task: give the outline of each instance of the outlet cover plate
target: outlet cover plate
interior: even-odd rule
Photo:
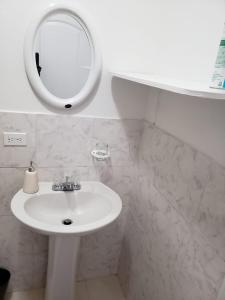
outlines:
[[[4,146],[26,146],[27,144],[27,135],[26,133],[18,132],[5,132],[3,133],[4,139]]]

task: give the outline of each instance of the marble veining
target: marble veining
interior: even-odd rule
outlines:
[[[190,225],[194,225],[195,229],[200,231],[209,241],[218,252],[223,260],[225,257],[225,219],[224,215],[225,207],[225,168],[221,166],[213,160],[195,149],[172,136],[157,128],[152,127],[150,124],[146,123],[139,154],[139,167],[142,171],[140,176],[149,177],[151,173],[151,179],[155,188],[171,203]],[[145,169],[151,169],[150,173]]]
[[[12,216],[0,216],[0,265],[9,269],[11,273],[11,279],[10,281],[9,290],[19,290],[33,288],[37,288],[43,286],[45,277],[47,258],[47,238],[37,233],[31,231],[21,224]]]
[[[135,180],[137,188],[134,192],[134,196],[129,203],[129,208],[119,265],[119,277],[128,300],[144,300],[148,299],[155,300],[216,300],[218,292],[225,275],[224,250],[224,234],[225,230],[224,217],[225,182],[224,169],[210,158],[195,149],[149,123],[144,121],[144,129],[140,143],[137,168]]]
[[[39,180],[47,181],[58,180],[66,175],[76,175],[82,180],[100,180],[120,194],[123,202],[123,210],[118,220],[101,231],[90,235],[82,239],[80,254],[80,265],[78,278],[82,279],[105,275],[115,274],[117,270],[128,204],[132,196],[134,162],[136,156],[143,123],[137,120],[112,120],[76,117],[72,116],[10,113],[0,113],[0,123],[1,131],[22,131],[28,134],[28,147],[14,148],[0,146],[1,150],[0,165],[0,251],[0,265],[9,269],[12,274],[9,289],[13,291],[42,287],[45,281],[47,262],[47,254],[48,244],[47,237],[34,232],[17,222],[10,212],[10,201],[18,189],[22,187],[25,168],[33,158],[38,167]],[[97,142],[109,142],[112,158],[106,162],[95,162],[89,154]]]
[[[10,206],[11,200],[15,193],[20,189],[23,184],[24,177],[24,173],[25,169],[21,168],[0,168],[0,216],[11,216],[12,214],[10,208]]]
[[[93,119],[84,119],[65,116],[57,115],[37,115],[36,140],[36,147],[35,160],[39,167],[66,167],[74,165],[84,166],[91,164],[91,158],[89,154],[91,149],[90,141],[93,129]]]
[[[3,142],[3,138],[1,139],[0,148],[0,167],[22,167],[27,166],[27,162],[33,159],[34,155],[36,142],[35,139],[35,130],[36,116],[32,114],[14,113],[9,113],[3,112],[5,113],[0,113],[0,133],[3,137],[3,132],[27,132],[27,147],[4,147]]]
[[[22,186],[25,167],[29,164],[29,160],[33,159],[38,165],[39,179],[48,181],[57,180],[62,176],[74,174],[82,180],[100,180],[113,189],[121,196],[123,203],[123,210],[118,220],[101,231],[83,238],[81,244],[79,273],[77,278],[82,279],[118,273],[125,293],[128,300],[215,300],[225,274],[225,169],[210,158],[171,135],[147,122],[138,120],[114,120],[91,118],[83,118],[74,116],[9,113],[0,113],[0,131],[22,131],[28,134],[28,147],[11,148],[0,145],[1,154],[0,161],[0,265],[10,269],[12,276],[9,289],[13,291],[42,287],[46,276],[48,242],[46,237],[31,231],[15,220],[10,211],[10,201],[15,192]],[[110,144],[111,159],[105,162],[97,162],[92,159],[90,152],[98,141]]]

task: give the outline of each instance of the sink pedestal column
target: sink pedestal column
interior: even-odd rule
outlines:
[[[47,278],[46,291],[46,295],[45,300],[75,300],[75,286],[77,263],[77,259],[79,248],[80,241],[80,237],[75,236],[71,235],[51,235],[49,238],[48,263]]]

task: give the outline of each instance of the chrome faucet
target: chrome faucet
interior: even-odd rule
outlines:
[[[69,176],[66,176],[66,181],[61,183],[54,183],[52,186],[52,190],[55,191],[69,191],[80,190],[81,188],[81,187],[80,183],[72,181]]]

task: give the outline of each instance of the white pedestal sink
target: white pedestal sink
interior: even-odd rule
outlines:
[[[46,290],[46,300],[75,300],[75,279],[79,246],[81,236],[98,230],[113,222],[120,214],[122,207],[122,203],[120,197],[112,190],[100,182],[81,182],[81,190],[72,192],[60,192],[52,191],[52,183],[44,182],[39,183],[39,189],[38,193],[32,194],[27,194],[20,190],[13,198],[11,204],[11,209],[16,218],[24,224],[33,229],[41,233],[49,235],[49,243],[48,266]],[[72,224],[67,225],[63,224],[64,219],[65,221]]]

